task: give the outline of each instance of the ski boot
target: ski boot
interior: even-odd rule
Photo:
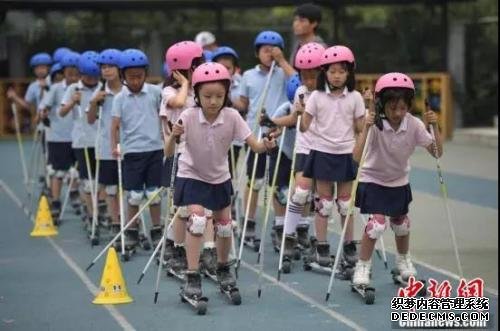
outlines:
[[[351,280],[358,257],[357,255],[355,241],[351,241],[349,242],[344,242],[343,246],[342,255],[339,265],[339,270],[337,270],[335,274],[336,278],[343,280]]]
[[[311,246],[309,250],[307,255],[303,257],[303,268],[307,271],[314,270],[331,274],[332,269],[334,262],[334,256],[330,255],[328,242],[318,242],[315,238],[311,238]]]
[[[371,261],[365,261],[359,260],[355,266],[351,284],[351,291],[359,294],[365,300],[365,304],[373,304],[375,300],[375,289],[370,286]]]
[[[163,227],[159,225],[154,225],[150,230],[150,236],[154,249],[159,244],[163,237]]]
[[[136,253],[136,247],[139,243],[139,232],[138,228],[129,228],[125,230],[125,254],[121,256],[123,261],[129,261],[131,256]]]
[[[70,202],[72,207],[75,212],[76,215],[80,215],[81,213],[80,204],[79,197],[80,199],[79,192],[77,189],[72,189],[69,194]]]
[[[172,259],[174,252],[174,244],[173,240],[166,238],[165,241],[165,248],[163,257],[161,260],[162,265],[164,268],[171,259]],[[161,254],[161,251],[159,251],[158,254],[156,261],[157,265],[159,265],[160,261],[159,254]]]
[[[274,250],[277,254],[280,251],[281,247],[281,242],[283,234],[284,226],[282,225],[274,225],[271,233],[271,237]]]
[[[61,204],[60,200],[53,200],[51,204],[51,212],[54,224],[54,225],[58,226],[60,223],[60,219],[59,219],[61,211]]]
[[[215,247],[213,248],[205,248],[203,249],[200,257],[201,271],[205,276],[210,278],[215,281],[217,281],[216,273],[217,265],[217,252]]]
[[[216,270],[217,280],[220,287],[221,293],[224,293],[231,301],[235,305],[241,305],[241,296],[239,290],[236,286],[236,281],[231,273],[230,268],[230,263],[219,263]]]
[[[248,219],[247,227],[244,239],[244,245],[248,246],[254,250],[254,252],[258,252],[260,248],[260,239],[256,238],[256,232],[255,234],[256,225],[255,221]]]
[[[110,229],[110,233],[112,237],[111,239],[113,238],[120,232],[121,228],[120,224],[111,224]],[[113,246],[117,252],[120,252],[121,250],[121,238],[119,237],[114,241]]]
[[[171,259],[167,263],[166,267],[166,272],[167,276],[171,277],[175,277],[181,280],[184,280],[184,276],[187,269],[187,261],[185,247],[180,245],[174,245],[173,254]]]
[[[410,254],[398,254],[396,258],[396,267],[391,272],[393,280],[396,285],[401,285],[407,288],[408,282],[410,277],[417,279],[417,272],[411,260]],[[424,284],[421,290],[416,294],[419,296],[426,296],[427,292],[426,287],[426,281],[422,279],[418,280]]]
[[[202,296],[201,279],[201,274],[197,271],[188,271],[185,273],[186,277],[185,284],[181,288],[180,296],[182,302],[187,302],[196,309],[198,315],[205,315],[207,307],[208,298]]]
[[[310,248],[311,244],[311,243],[308,232],[309,228],[309,224],[299,224],[296,229],[297,237],[297,246],[298,248],[294,254],[294,259],[299,261],[301,257],[301,253]]]
[[[112,218],[107,215],[107,205],[105,201],[103,200],[99,200],[98,203],[98,216],[99,226],[105,228],[109,228],[111,224],[111,219]]]
[[[297,243],[297,239],[295,236],[291,235],[285,235],[284,251],[283,254],[282,269],[285,274],[287,274],[291,272],[292,260],[296,251]]]

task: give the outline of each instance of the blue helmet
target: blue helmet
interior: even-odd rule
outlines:
[[[60,63],[63,68],[72,66],[74,67],[78,67],[79,57],[80,59],[80,54],[76,52],[71,51],[67,51],[60,62]]]
[[[120,57],[122,52],[120,50],[116,49],[104,49],[99,55],[97,59],[97,62],[99,65],[104,64],[116,66],[118,67],[119,65]]]
[[[254,42],[254,46],[257,48],[262,45],[270,45],[280,47],[283,51],[284,47],[284,41],[281,35],[278,33],[274,31],[262,31],[256,37]]]
[[[40,65],[50,65],[52,64],[52,60],[51,56],[47,53],[38,53],[34,55],[33,55],[30,60],[30,66],[33,67]]]
[[[235,57],[233,58],[238,59],[239,57],[237,53],[233,48],[226,46],[220,46],[222,47],[218,47],[212,54],[212,61],[216,61],[217,58],[221,56],[225,56],[229,55]]]
[[[57,62],[53,64],[50,69],[50,74],[51,76],[56,73],[60,71],[62,71],[63,68],[59,62]]]
[[[65,54],[69,51],[71,51],[72,50],[66,47],[58,47],[54,52],[52,57],[53,57],[54,62],[61,62],[61,61]]]
[[[203,52],[203,56],[205,60],[205,62],[211,62],[213,57],[213,52],[208,50],[204,50]]]
[[[286,85],[287,97],[290,102],[293,102],[295,96],[296,90],[302,85],[299,74],[294,74],[294,75],[290,77],[287,81]]]
[[[149,65],[148,59],[144,52],[138,49],[127,49],[121,53],[120,59],[119,66],[120,69],[124,69],[132,67],[148,67]]]
[[[94,62],[98,60],[97,59],[99,55],[100,54],[95,51],[91,50],[88,50],[81,53],[81,57],[84,58],[88,58],[93,60]]]
[[[99,66],[91,56],[83,56],[83,53],[80,57],[78,64],[78,68],[81,74],[94,77],[98,77],[100,74],[100,68]]]

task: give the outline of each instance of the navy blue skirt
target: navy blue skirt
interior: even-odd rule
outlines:
[[[412,194],[410,184],[396,187],[389,187],[380,185],[373,183],[369,183],[359,182],[356,195],[355,206],[360,208],[361,214],[380,214],[392,217],[400,216],[408,214],[408,209],[409,205],[412,200]]]
[[[195,204],[200,205],[207,209],[214,211],[221,210],[231,205],[231,198],[233,191],[231,180],[228,180],[220,184],[211,184],[194,179],[181,177],[176,177],[175,183],[174,202],[175,206],[186,206]]]
[[[161,186],[166,187],[166,188],[170,187],[171,178],[173,162],[174,158],[173,156],[167,158],[163,161],[161,175]],[[177,154],[176,163],[176,172],[174,175],[174,179],[176,175],[178,167],[178,161],[180,154],[181,153]],[[174,185],[175,183],[175,178],[174,180]]]
[[[357,167],[352,157],[352,154],[333,154],[312,150],[311,150],[306,160],[303,172],[304,177],[306,177],[324,181],[339,182],[346,182],[354,180],[356,176]]]
[[[297,153],[295,157],[296,157],[295,161],[294,170],[295,174],[297,172],[303,172],[304,170],[305,164],[309,154]]]

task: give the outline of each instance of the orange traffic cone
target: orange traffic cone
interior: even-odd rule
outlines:
[[[58,235],[57,229],[54,225],[48,201],[45,195],[42,195],[39,201],[39,203],[35,221],[35,224],[30,236],[34,237],[47,236],[53,236]]]
[[[133,302],[133,299],[128,294],[124,278],[123,278],[120,265],[118,259],[117,254],[113,246],[108,249],[107,256],[100,285],[100,291],[93,301],[94,304],[120,304]]]

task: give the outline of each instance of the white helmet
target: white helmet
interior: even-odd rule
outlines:
[[[207,31],[202,31],[197,34],[194,41],[202,47],[215,43],[216,39],[214,35],[211,32]]]

